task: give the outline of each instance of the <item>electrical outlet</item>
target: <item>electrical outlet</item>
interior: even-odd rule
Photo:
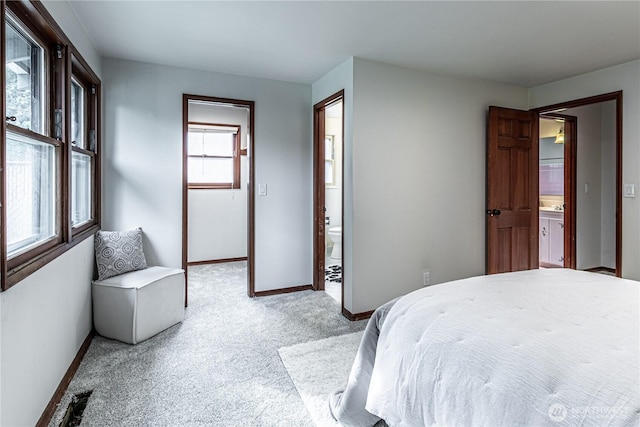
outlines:
[[[428,270],[424,270],[423,273],[423,286],[425,287],[430,285],[430,273]]]

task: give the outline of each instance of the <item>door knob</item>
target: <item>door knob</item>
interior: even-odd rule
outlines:
[[[498,216],[502,213],[501,212],[499,209],[495,209],[491,210],[492,209],[487,209],[486,212],[489,216]]]

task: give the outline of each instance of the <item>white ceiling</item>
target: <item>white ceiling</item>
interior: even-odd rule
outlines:
[[[102,56],[197,69],[305,83],[312,83],[351,56],[462,77],[484,79],[530,87],[640,58],[640,1],[478,2],[331,1],[110,1],[70,1],[94,45]]]

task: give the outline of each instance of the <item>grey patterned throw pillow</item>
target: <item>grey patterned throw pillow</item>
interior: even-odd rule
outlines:
[[[103,280],[118,275],[137,270],[145,269],[147,266],[146,259],[143,251],[142,234],[142,228],[138,228],[128,231],[97,231],[95,238],[95,249],[96,261],[98,269],[98,280]]]

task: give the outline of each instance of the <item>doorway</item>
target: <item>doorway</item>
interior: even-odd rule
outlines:
[[[344,305],[343,272],[342,252],[344,231],[343,227],[343,204],[344,200],[343,183],[343,145],[344,123],[343,117],[344,107],[344,91],[341,91],[314,105],[314,245],[314,269],[313,290],[323,290],[339,302],[342,311]]]
[[[547,107],[541,112],[540,179],[540,265],[547,267],[565,267],[582,270],[597,271],[621,276],[621,200],[622,196],[621,173],[622,138],[617,123],[621,123],[621,93],[616,93],[570,102],[561,107],[555,106]],[[564,220],[556,220],[554,229],[552,216],[562,214],[562,203],[548,203],[548,197],[543,195],[543,185],[545,181],[543,161],[542,124],[546,116],[560,121],[562,133],[548,139],[548,145],[564,146],[565,184],[565,205]],[[543,262],[545,231],[548,244],[548,265]],[[557,245],[565,242],[564,252]],[[560,213],[550,205],[560,206]]]
[[[487,274],[539,268],[539,146],[539,116],[569,115],[577,117],[577,124],[568,127],[565,119],[565,138],[574,135],[574,149],[583,145],[592,151],[572,155],[576,162],[572,166],[576,179],[569,182],[570,190],[564,194],[575,194],[572,212],[563,215],[572,215],[574,231],[565,232],[564,240],[573,239],[568,246],[575,245],[569,267],[584,270],[603,271],[621,277],[622,204],[622,91],[560,103],[528,111],[522,111],[496,107],[489,107],[487,147],[487,233],[486,238]],[[585,143],[590,136],[599,142],[591,144]],[[581,128],[579,123],[584,123],[587,127]],[[628,196],[633,197],[632,187]],[[513,215],[514,208],[519,216]]]
[[[540,115],[539,124],[539,264],[540,268],[576,268],[576,214],[576,177],[577,143],[576,138],[577,118],[564,114],[550,113]]]
[[[245,101],[193,95],[183,95],[183,268],[186,272],[188,266],[246,261],[247,281],[247,295],[254,297],[254,234],[253,165],[253,101]]]

